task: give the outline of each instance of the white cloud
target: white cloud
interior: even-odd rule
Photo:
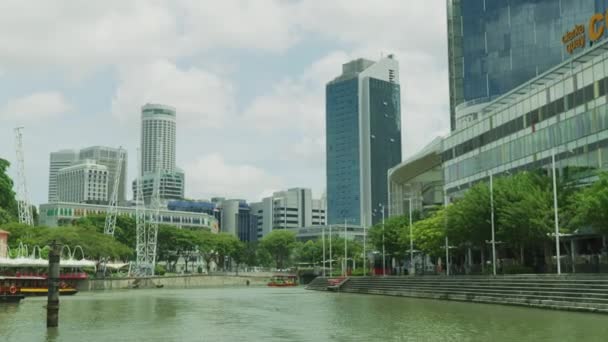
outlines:
[[[188,197],[199,198],[209,198],[215,196],[219,196],[231,198],[243,198],[252,201],[257,201],[271,192],[282,188],[283,184],[280,178],[269,174],[264,170],[256,166],[245,164],[233,164],[226,161],[220,154],[215,153],[198,157],[196,160],[186,165],[184,169],[186,173],[186,189]]]
[[[64,97],[62,93],[54,91],[40,92],[17,98],[8,101],[4,106],[0,107],[0,119],[5,120],[9,120],[19,122],[27,122],[40,121],[58,117],[70,111],[72,107]]]
[[[222,77],[202,69],[194,68],[180,69],[174,64],[165,60],[160,60],[150,63],[121,68],[119,74],[120,83],[112,100],[112,114],[121,120],[136,124],[140,117],[141,106],[146,103],[158,103],[170,105],[176,107],[179,124],[188,127],[221,127],[234,113],[235,96],[233,88],[229,81]]]

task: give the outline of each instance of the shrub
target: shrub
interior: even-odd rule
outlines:
[[[161,276],[165,275],[166,271],[165,267],[157,264],[155,267],[155,275],[157,275]]]

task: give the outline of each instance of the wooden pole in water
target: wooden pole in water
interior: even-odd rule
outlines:
[[[48,285],[47,317],[47,327],[58,327],[59,309],[59,283],[60,271],[59,267],[60,263],[61,245],[54,240],[51,245],[51,249],[49,253]]]

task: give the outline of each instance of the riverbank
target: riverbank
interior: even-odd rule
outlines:
[[[265,275],[258,275],[246,274],[244,275],[187,275],[165,276],[159,276],[147,278],[123,278],[89,279],[78,282],[77,290],[81,291],[98,291],[122,289],[143,288],[154,288],[159,287],[177,289],[212,287],[258,286],[265,286],[270,278]]]
[[[516,276],[455,276],[451,277],[437,276],[409,277],[350,277],[338,285],[330,285],[328,279],[319,277],[306,287],[311,290],[332,291],[353,293],[449,300],[473,302],[524,306],[549,309],[603,313],[608,313],[608,276],[585,275],[552,276],[518,275]]]

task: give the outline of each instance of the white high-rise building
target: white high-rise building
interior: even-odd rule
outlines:
[[[98,146],[94,146],[82,149],[79,151],[79,160],[94,160],[97,164],[106,166],[108,170],[108,193],[107,195],[108,199],[112,197],[113,186],[117,176],[116,173],[118,165],[119,155],[119,149],[110,147]],[[123,204],[126,200],[125,195],[127,175],[127,157],[126,150],[123,150],[124,156],[121,169],[121,174],[119,175],[118,202]]]
[[[141,144],[141,150],[142,156],[141,163],[142,190],[145,202],[149,204],[153,191],[154,180],[157,174],[157,158],[160,158],[160,197],[162,202],[166,202],[169,200],[182,199],[184,195],[184,172],[176,167],[176,112],[175,108],[169,106],[158,104],[147,104],[142,107]],[[132,185],[134,199],[136,196],[136,179]]]
[[[251,203],[251,214],[258,216],[258,239],[275,229],[295,228],[326,225],[326,214],[325,201],[318,199],[313,199],[311,189],[301,188],[294,188],[283,191],[276,192],[270,197],[264,198],[261,202]]]
[[[57,175],[59,171],[63,168],[70,166],[78,160],[78,151],[69,149],[68,149],[50,153],[49,179],[48,196],[48,200],[50,203],[58,201],[57,192]]]
[[[167,172],[171,172],[175,171],[176,163],[176,113],[175,108],[169,106],[157,104],[147,104],[142,107],[141,143],[142,163],[142,170],[143,174],[156,172],[156,159],[159,153],[159,144],[162,144],[161,170]]]
[[[108,199],[108,167],[98,164],[93,160],[85,160],[78,164],[64,168],[58,172],[57,177],[58,191],[57,195],[60,202],[82,203],[91,203],[100,204],[107,203]]]

